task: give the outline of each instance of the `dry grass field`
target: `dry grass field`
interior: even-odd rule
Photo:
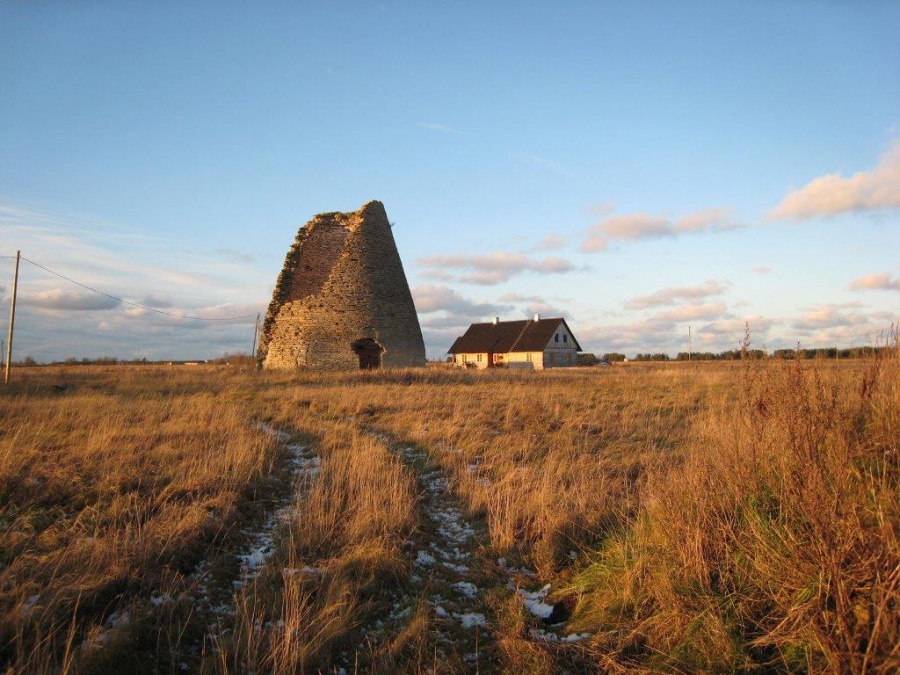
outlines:
[[[451,371],[443,368],[372,373],[264,374],[223,367],[90,367],[22,369],[0,394],[0,671],[13,673],[660,672],[896,672],[900,667],[900,363],[896,346],[877,360],[644,364],[540,373]]]

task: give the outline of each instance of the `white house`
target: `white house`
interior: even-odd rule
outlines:
[[[536,369],[577,366],[577,353],[582,349],[563,318],[542,319],[536,314],[533,320],[501,321],[496,317],[493,322],[472,324],[463,336],[459,336],[447,352],[453,356],[453,363],[459,367],[480,368],[502,367]]]

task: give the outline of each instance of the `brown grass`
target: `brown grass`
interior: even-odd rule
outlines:
[[[405,466],[371,431],[419,444],[442,467],[473,517],[485,519],[491,539],[483,558],[505,557],[513,564],[530,566],[576,609],[569,627],[594,634],[590,640],[562,647],[528,640],[533,621],[501,586],[488,590],[498,618],[492,635],[506,670],[521,672],[661,670],[675,672],[759,670],[793,672],[890,672],[900,666],[900,516],[899,512],[900,365],[895,348],[878,361],[671,364],[544,373],[460,372],[437,369],[375,373],[256,375],[217,370],[115,368],[20,372],[17,385],[0,393],[0,657],[16,672],[142,670],[135,653],[167,670],[184,661],[208,671],[318,672],[348,651],[361,670],[422,672],[435,667],[428,607],[415,614],[401,635],[360,647],[357,629],[380,616],[393,592],[409,585],[410,556],[403,546],[418,523],[415,467]],[[304,488],[290,519],[279,528],[278,551],[259,577],[238,591],[233,631],[217,635],[205,654],[190,656],[185,647],[204,630],[186,602],[147,609],[150,595],[183,593],[193,564],[240,542],[240,529],[273,494],[284,494],[285,451],[253,426],[262,420],[310,442],[322,460],[321,476]],[[131,626],[103,639],[103,623],[127,608]],[[316,574],[284,573],[314,567]]]

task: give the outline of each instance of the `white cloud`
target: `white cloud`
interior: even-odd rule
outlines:
[[[551,233],[542,238],[542,239],[531,248],[532,251],[556,250],[562,248],[567,244],[568,238],[562,235]]]
[[[17,301],[24,305],[37,307],[42,309],[72,311],[107,310],[115,309],[121,305],[120,300],[101,295],[58,289],[54,289],[21,295]]]
[[[857,213],[882,209],[900,208],[900,140],[895,140],[884,154],[875,170],[857,172],[848,178],[837,174],[829,174],[816,178],[801,188],[791,191],[768,215],[773,219],[791,219],[800,220],[851,212]]]
[[[877,273],[864,276],[854,280],[849,284],[849,289],[854,291],[867,290],[877,290],[900,291],[900,278],[892,278],[890,273]]]
[[[428,314],[438,312],[445,312],[455,315],[464,315],[477,318],[495,314],[509,309],[509,305],[501,305],[472,301],[465,298],[455,290],[443,285],[419,285],[411,288],[412,293],[417,311],[422,314]]]
[[[447,270],[462,270],[466,272],[458,276],[458,281],[482,285],[492,285],[501,283],[517,275],[527,272],[541,274],[554,274],[572,271],[574,267],[570,261],[559,257],[551,256],[540,259],[529,257],[523,254],[499,252],[483,255],[436,255],[419,259],[418,263],[440,274],[448,274]]]
[[[719,295],[725,292],[726,287],[717,281],[712,279],[698,285],[689,287],[673,287],[662,289],[648,295],[634,298],[626,301],[625,308],[632,310],[638,310],[673,305],[681,302],[699,300],[709,297]]]
[[[153,308],[164,309],[172,308],[173,303],[169,297],[150,294],[141,299],[139,303]]]
[[[858,304],[852,303],[824,305],[813,309],[792,322],[795,340],[805,346],[842,346],[876,344],[889,331],[891,324],[896,322],[896,316],[888,312],[868,312]]]
[[[463,132],[458,129],[446,125],[428,122],[420,122],[418,126],[424,129],[443,133],[456,134],[462,134]]]
[[[709,321],[720,318],[727,314],[727,305],[723,302],[704,305],[698,305],[682,307],[657,313],[649,320],[678,323],[704,320]]]
[[[81,289],[23,260],[19,280],[19,299],[14,358],[31,355],[40,360],[111,355],[123,358],[208,358],[233,350],[237,344],[249,352],[252,339],[252,323],[257,311],[264,311],[278,269],[264,270],[246,262],[234,263],[222,260],[225,251],[207,250],[156,237],[127,226],[107,224],[93,216],[53,214],[39,208],[0,204],[0,238],[10,250],[21,249],[25,257],[89,286],[136,303],[178,315],[224,318],[249,315],[240,322],[215,322],[184,320],[142,309]],[[11,278],[13,261],[0,258],[0,278]]]
[[[711,231],[722,231],[737,228],[736,224],[732,222],[730,210],[721,208],[708,208],[677,219],[673,226],[673,230],[677,233],[687,233]]]
[[[721,208],[708,208],[676,219],[640,213],[608,216],[590,228],[587,236],[582,243],[581,250],[589,252],[599,252],[607,249],[612,242],[619,241],[635,242],[652,239],[673,238],[686,234],[719,232],[736,229],[742,226],[733,221],[730,210]]]
[[[731,318],[714,321],[699,327],[694,333],[701,343],[716,344],[722,349],[735,349],[744,340],[745,330],[749,327],[752,348],[761,348],[772,327],[776,324],[776,320],[759,315],[752,315],[739,318]]]

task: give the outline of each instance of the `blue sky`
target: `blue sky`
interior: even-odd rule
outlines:
[[[116,296],[176,313],[222,318],[263,312],[295,230],[318,212],[355,209],[372,198],[385,203],[417,305],[430,357],[439,357],[471,321],[541,314],[564,314],[585,349],[598,352],[683,351],[690,325],[696,349],[733,349],[749,322],[756,347],[866,344],[898,318],[900,280],[900,4],[885,2],[550,2],[30,3],[0,1],[0,257],[19,249],[30,259]],[[175,319],[101,298],[26,264],[22,267],[15,358],[51,359],[88,356],[202,358],[250,348],[253,320],[219,323]],[[0,300],[8,302],[12,261],[0,258]]]

